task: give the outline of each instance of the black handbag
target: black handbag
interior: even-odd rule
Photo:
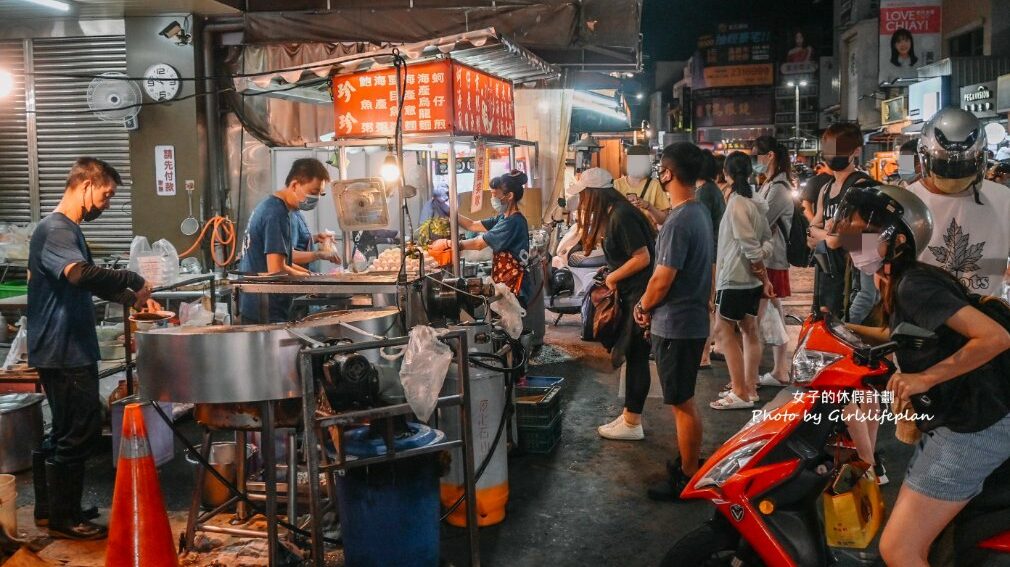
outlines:
[[[607,270],[603,269],[595,277],[592,285],[583,300],[582,313],[583,325],[582,340],[597,341],[609,350],[615,345],[620,334],[623,311],[619,293],[615,290],[611,290],[606,286],[605,281]]]

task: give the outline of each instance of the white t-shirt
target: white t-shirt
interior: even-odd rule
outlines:
[[[1002,294],[1002,285],[1010,254],[1010,188],[984,179],[979,187],[981,205],[975,202],[974,193],[971,189],[956,195],[938,195],[927,190],[920,180],[907,188],[925,202],[933,216],[933,233],[929,245],[918,258],[922,262],[942,268],[956,276],[971,292],[987,295],[998,296]]]

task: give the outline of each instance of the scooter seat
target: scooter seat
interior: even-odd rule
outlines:
[[[570,268],[599,268],[605,266],[607,263],[605,256],[600,255],[590,256],[585,256],[581,251],[574,251],[568,255],[568,263]]]

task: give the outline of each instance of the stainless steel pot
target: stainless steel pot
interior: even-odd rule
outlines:
[[[290,324],[251,325],[203,327],[175,327],[138,333],[138,357],[137,366],[141,396],[150,400],[202,403],[230,403],[299,398],[301,390],[297,369],[297,354],[304,344],[286,331],[289,327],[317,340],[344,338],[357,342],[374,340],[352,328],[375,335],[397,337],[403,334],[399,324],[399,311],[393,308],[324,313]]]
[[[31,452],[41,445],[43,433],[42,402],[46,396],[36,393],[19,393],[0,396],[0,473],[13,473],[28,469],[32,466]]]

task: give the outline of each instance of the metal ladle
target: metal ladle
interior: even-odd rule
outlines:
[[[190,236],[194,235],[199,231],[200,225],[199,221],[193,216],[192,199],[192,195],[195,188],[189,187],[186,189],[188,196],[189,216],[182,221],[180,228],[183,235]]]

